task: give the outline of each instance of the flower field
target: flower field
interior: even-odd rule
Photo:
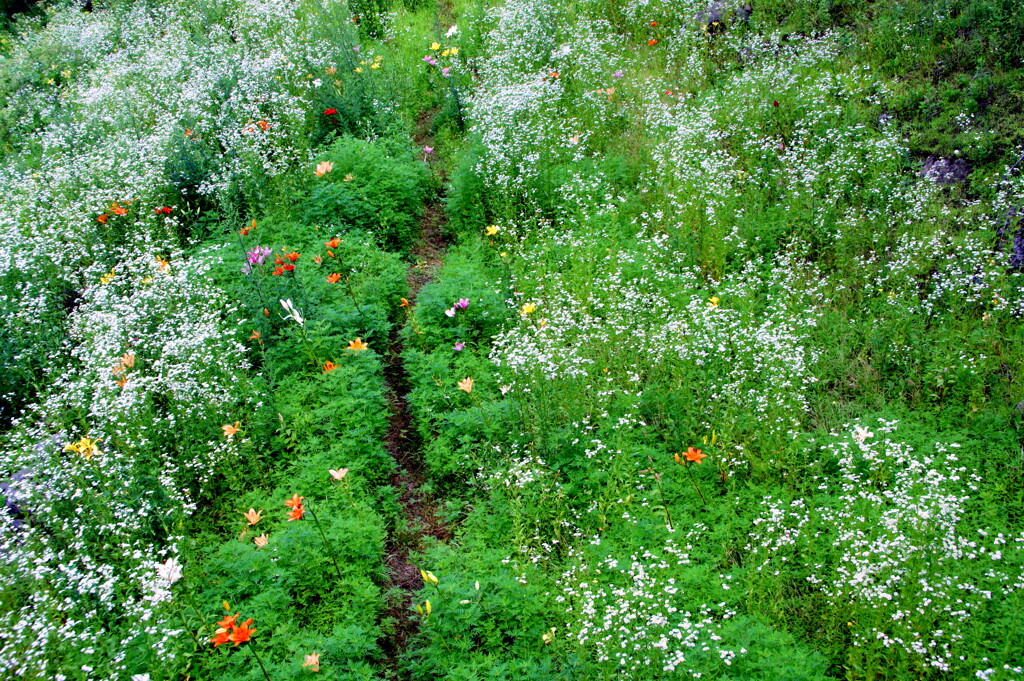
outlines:
[[[5,3],[0,28],[0,474],[0,678],[77,680],[442,679],[1007,680],[1024,677],[1024,270],[1024,16],[1012,0],[621,0],[201,0]]]

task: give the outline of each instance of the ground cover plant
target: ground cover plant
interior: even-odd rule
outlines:
[[[13,5],[0,32],[0,330],[0,494],[0,667],[5,678],[46,679],[459,679],[1014,679],[1024,675],[1024,332],[1024,169],[1019,131],[1024,22],[1008,0],[838,2],[687,0],[461,0],[457,2],[128,2]]]

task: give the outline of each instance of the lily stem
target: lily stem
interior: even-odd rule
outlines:
[[[318,529],[319,530],[326,549],[336,570],[339,582],[344,581],[341,571],[331,546],[328,540],[320,522],[315,512],[312,507],[308,507],[311,514]]]
[[[266,680],[267,681],[271,681],[268,673],[261,659],[256,651],[255,647],[250,643],[249,649],[251,650]]]

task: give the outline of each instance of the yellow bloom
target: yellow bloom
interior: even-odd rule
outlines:
[[[441,45],[437,42],[433,42],[430,46],[430,49],[436,51],[440,49]]]
[[[472,393],[471,392],[473,387],[474,381],[471,377],[468,377],[457,383],[458,389],[464,391],[468,394]]]
[[[363,70],[361,66],[360,67],[356,67],[354,70],[354,72],[359,73],[361,73]]]
[[[453,56],[457,55],[459,51],[459,47],[453,47],[451,48],[450,49],[450,54]]]
[[[432,585],[437,586],[439,582],[438,578],[430,571],[425,571],[421,569],[420,572],[422,578],[424,582]]]
[[[379,69],[381,66],[380,62],[375,62],[369,67],[372,69]]]
[[[714,308],[718,308],[719,306],[719,299],[717,296],[713,296],[709,299],[708,303],[709,307]]]
[[[496,235],[499,231],[499,227],[496,225],[491,225],[486,228],[485,233],[488,236],[492,236]]]
[[[100,277],[100,283],[104,285],[108,284],[116,278],[115,268],[112,268],[109,273],[105,274]]]
[[[78,442],[66,444],[63,448],[64,451],[73,451],[83,456],[88,462],[99,450],[96,443],[100,441],[99,439],[92,439],[84,435]]]
[[[451,51],[450,49],[445,49],[441,54],[442,57],[447,57],[450,55]]]
[[[534,303],[525,303],[520,310],[520,314],[524,316],[529,315],[536,311],[537,307]]]

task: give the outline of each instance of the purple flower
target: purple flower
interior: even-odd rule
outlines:
[[[470,301],[468,298],[460,298],[454,306],[463,310],[467,309]]]
[[[432,55],[427,55],[423,57],[423,61],[433,66],[436,66],[438,62],[437,61]]]
[[[465,347],[465,343],[463,342],[458,342],[454,344],[454,350],[457,351],[462,351]]]
[[[624,73],[620,70],[618,70],[611,75],[616,78],[622,78]]]
[[[247,262],[251,265],[260,265],[264,264],[265,260],[272,252],[269,247],[259,246],[247,253]]]
[[[359,53],[361,48],[359,47],[361,46],[356,46],[352,48],[354,52]]]
[[[433,152],[434,148],[430,146],[424,146],[423,149],[424,153],[429,154]]]
[[[441,70],[441,75],[444,77],[450,77],[450,73],[451,67],[443,67]]]

